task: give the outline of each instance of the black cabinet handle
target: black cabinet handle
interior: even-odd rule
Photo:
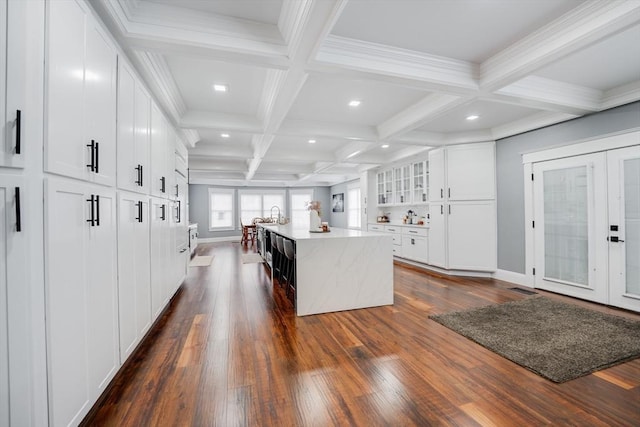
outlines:
[[[16,139],[15,150],[15,154],[21,154],[21,110],[16,110]]]
[[[165,182],[166,180],[164,176],[160,178],[161,182],[161,192],[164,193],[165,193]]]
[[[21,222],[21,210],[20,193],[20,189],[19,187],[15,187],[15,202],[16,224],[16,232],[20,232],[22,231]]]
[[[95,142],[95,173],[99,173],[99,143],[97,142]]]
[[[441,209],[441,215],[443,215],[444,214],[443,209],[443,205],[440,205]]]
[[[450,188],[448,188],[448,198],[451,198],[451,195]]]
[[[96,144],[94,140],[91,140],[91,144],[89,144],[85,145],[91,149],[91,163],[86,165],[90,170],[90,171],[94,172],[96,171],[95,164],[95,148]]]
[[[139,165],[140,167],[140,179],[139,177],[140,184],[138,185],[143,186],[143,165]]]
[[[175,196],[178,197],[179,197],[179,184],[177,184],[175,185],[176,191]]]
[[[100,226],[100,196],[98,195],[95,196],[96,212],[96,218],[95,223],[96,221],[96,226]]]
[[[135,204],[138,209],[138,215],[135,219],[140,223],[144,222],[143,221],[143,203],[144,202],[140,201]]]
[[[90,210],[91,214],[90,215],[90,219],[86,220],[86,222],[90,222],[90,225],[93,226],[95,225],[95,212],[94,203],[95,199],[93,193],[88,200],[85,201],[90,202]]]
[[[180,223],[181,221],[181,203],[182,202],[178,201],[177,210],[177,221],[175,222]]]
[[[451,214],[451,205],[448,205],[448,213]]]
[[[441,187],[441,198],[445,197],[443,195],[443,190]]]
[[[135,168],[137,172],[137,179],[135,182],[138,186],[142,186],[142,165],[138,164]]]
[[[166,205],[162,204],[164,205],[161,205],[161,212],[162,210],[161,216],[161,220],[163,221],[167,220],[166,219],[165,211]]]

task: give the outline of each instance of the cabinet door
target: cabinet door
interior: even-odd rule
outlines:
[[[402,249],[403,257],[414,261],[426,263],[428,260],[428,254],[427,239],[426,237],[408,236],[403,236]]]
[[[0,247],[0,425],[27,425],[29,417],[28,404],[28,386],[30,374],[30,368],[27,358],[30,337],[27,318],[29,297],[26,279],[26,246],[25,229],[22,219],[24,215],[24,188],[20,177],[0,175],[0,239],[3,243]]]
[[[412,164],[411,168],[412,168],[413,199],[413,203],[419,204],[428,202],[426,182],[425,167],[426,162],[417,162]]]
[[[168,191],[169,191],[166,173],[167,165],[166,155],[167,133],[167,124],[162,114],[155,104],[152,103],[151,112],[151,166],[150,191],[153,196],[160,197],[166,197]]]
[[[495,198],[495,154],[494,143],[483,143],[448,147],[447,155],[447,193],[449,200],[455,201],[466,200],[489,200]]]
[[[177,227],[178,228],[176,245],[180,249],[184,248],[188,246],[188,226],[187,207],[188,185],[186,178],[176,172],[175,177],[176,183],[177,205],[176,209]]]
[[[117,184],[119,188],[134,191],[138,187],[138,183],[140,176],[136,160],[135,147],[135,80],[133,74],[122,60],[119,64],[118,81],[117,118]]]
[[[150,168],[150,109],[151,105],[150,101],[150,97],[144,90],[138,81],[135,90],[135,139],[134,168],[139,165],[142,168],[141,175],[142,182],[135,187],[135,190],[143,193],[148,194],[150,186],[149,181],[151,171]]]
[[[137,194],[121,193],[118,199],[118,288],[119,308],[120,360],[122,364],[128,358],[149,328],[151,321],[150,256],[149,227],[149,204],[147,199],[141,199]]]
[[[496,221],[495,202],[490,201],[484,202],[475,202],[453,203],[449,205],[448,226],[448,267],[454,269],[495,271],[497,262]]]
[[[91,186],[88,190],[96,197],[95,213],[97,222],[95,226],[89,227],[86,252],[87,282],[87,299],[86,306],[89,330],[88,337],[88,353],[90,368],[90,375],[89,379],[94,399],[100,395],[119,367],[118,344],[117,263],[116,237],[117,229],[115,192]]]
[[[446,207],[445,204],[439,203],[430,205],[430,224],[428,242],[428,263],[432,265],[444,268],[447,268],[446,247],[447,249],[447,220],[445,212]]]
[[[429,151],[429,178],[430,180],[428,190],[430,201],[443,201],[445,197],[445,152],[443,148]]]
[[[151,225],[150,233],[151,289],[151,302],[153,319],[157,318],[164,307],[168,297],[167,285],[168,279],[167,280],[168,269],[167,265],[168,253],[168,229],[169,231],[168,218],[169,213],[167,200],[158,198],[151,198],[151,213],[150,217]]]
[[[91,158],[90,150],[86,145],[91,142],[84,139],[84,123],[85,117],[83,101],[84,93],[84,57],[86,13],[76,1],[51,1],[47,3],[48,13],[48,53],[46,116],[45,170],[51,172],[81,179],[88,177],[87,166]]]
[[[85,65],[85,90],[84,96],[85,116],[85,124],[84,137],[88,144],[92,140],[99,144],[96,150],[96,171],[90,175],[92,181],[106,185],[115,185],[116,169],[116,94],[117,52],[106,36],[99,28],[97,23],[92,19],[87,19]]]
[[[26,33],[26,2],[1,0],[0,5],[0,62],[0,99],[6,99],[6,104],[0,102],[0,117],[4,120],[0,140],[2,144],[0,151],[0,166],[13,167],[24,167],[24,153],[28,149],[24,139],[24,125],[35,118],[24,109],[26,85]]]
[[[87,221],[90,210],[83,185],[75,182],[62,182],[50,179],[46,182],[45,219],[46,247],[45,251],[47,314],[49,408],[51,423],[55,426],[78,424],[88,411],[92,403],[91,397],[89,352],[87,334],[92,333],[87,313],[88,281],[86,275],[86,242],[89,225]]]

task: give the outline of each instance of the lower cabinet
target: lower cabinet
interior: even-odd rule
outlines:
[[[407,259],[428,264],[428,242],[427,244],[428,236],[428,229],[421,229],[406,227],[402,228],[402,256]]]
[[[170,291],[172,279],[170,260],[171,255],[170,216],[172,215],[170,210],[169,201],[165,199],[152,197],[150,203],[150,241],[151,285],[151,303],[152,315],[154,319],[159,315],[164,308],[170,297]]]
[[[50,420],[53,427],[79,423],[114,376],[119,366],[118,311],[116,227],[116,200],[114,191],[103,187],[64,179],[46,178],[45,183],[45,276]]]
[[[151,286],[149,201],[148,197],[140,194],[120,192],[118,196],[118,289],[120,336],[120,362],[124,363],[148,330],[152,322],[151,303]]]

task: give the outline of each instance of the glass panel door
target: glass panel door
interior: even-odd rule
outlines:
[[[541,162],[534,165],[535,255],[536,274],[535,279],[535,287],[586,299],[606,303],[608,298],[607,285],[608,267],[607,263],[606,220],[607,216],[606,199],[606,166],[604,153]]]
[[[612,305],[640,312],[640,146],[608,151],[607,155],[608,161],[608,182],[609,214],[608,241],[610,258],[610,293],[609,298]]]

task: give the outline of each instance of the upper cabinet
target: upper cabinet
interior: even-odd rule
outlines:
[[[24,154],[27,149],[24,139],[24,125],[28,123],[30,117],[29,112],[24,110],[26,83],[25,77],[26,73],[26,36],[25,32],[26,12],[27,2],[0,0],[0,101],[0,116],[3,122],[2,131],[0,138],[1,143],[0,154],[0,167],[24,167]]]
[[[490,200],[495,199],[495,145],[492,141],[488,143],[466,144],[437,149],[429,152],[430,181],[429,186],[430,201],[439,201]]]
[[[169,178],[169,160],[168,139],[169,127],[164,117],[156,105],[152,102],[151,111],[151,166],[150,189],[152,196],[168,198],[170,194],[173,194]],[[173,168],[171,168],[171,176],[173,176]]]
[[[117,50],[82,1],[53,1],[47,3],[48,30],[46,84],[46,112],[45,171],[112,186],[116,184],[116,96]]]
[[[419,204],[428,203],[428,162],[422,161],[402,165],[377,173],[377,201],[378,205],[398,205]]]
[[[150,147],[150,139],[151,101],[149,96],[130,68],[121,60],[118,65],[118,99],[117,104],[118,108],[117,135],[117,184],[120,189],[149,194],[150,186],[149,179],[151,174]]]
[[[415,204],[428,202],[428,178],[429,180],[428,162],[420,161],[422,162],[416,162],[411,165],[412,179],[412,199]]]

